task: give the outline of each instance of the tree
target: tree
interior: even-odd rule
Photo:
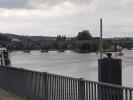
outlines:
[[[60,41],[61,39],[61,35],[58,35],[56,39],[56,40]]]
[[[64,36],[66,35],[62,36],[62,40],[66,40],[66,36]]]
[[[84,30],[84,31],[78,33],[77,38],[79,40],[89,40],[93,37],[92,36],[88,30]]]
[[[99,43],[95,41],[93,43],[92,41],[91,47],[91,51],[95,51],[94,52],[98,51],[98,47]]]
[[[66,36],[64,35],[60,36],[62,35],[58,35],[56,39],[56,40],[61,41],[62,40],[66,40]]]
[[[88,43],[84,43],[82,44],[81,44],[79,49],[82,50],[90,50],[90,44]]]

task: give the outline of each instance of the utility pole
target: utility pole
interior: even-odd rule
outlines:
[[[102,39],[103,35],[102,24],[102,19],[100,19],[100,59],[102,59],[103,47],[103,43]]]

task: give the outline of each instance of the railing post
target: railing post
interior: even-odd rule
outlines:
[[[45,99],[43,100],[48,100],[48,76],[47,72],[44,72],[43,75],[43,81],[44,85],[43,86],[43,90],[44,92],[43,91],[44,97]]]
[[[21,76],[20,74],[21,80],[19,81],[23,82],[21,84],[20,90],[22,91],[21,94],[22,98],[25,98],[26,96],[26,92],[25,94],[26,90],[26,82],[25,77],[26,79],[25,74],[25,70],[22,68],[20,68],[20,70]]]
[[[79,99],[77,100],[85,100],[85,82],[82,77],[81,79],[80,77],[78,87],[78,95]]]

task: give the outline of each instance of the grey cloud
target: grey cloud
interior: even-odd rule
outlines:
[[[6,9],[19,8],[23,9],[32,8],[37,8],[37,6],[44,4],[45,6],[45,4],[49,6],[51,6],[55,5],[59,3],[61,3],[65,1],[68,1],[73,3],[78,4],[90,3],[90,0],[0,0],[0,8],[8,8]]]
[[[0,10],[0,22],[2,23],[0,27],[0,31],[3,32],[20,33],[24,34],[30,33],[36,36],[39,32],[41,35],[45,35],[43,33],[53,36],[61,33],[65,35],[72,36],[77,35],[78,31],[84,30],[85,29],[89,30],[93,34],[91,35],[99,36],[99,18],[103,18],[103,25],[104,36],[122,36],[124,35],[129,36],[127,35],[133,36],[133,21],[132,19],[133,15],[132,10],[133,12],[133,1],[131,0],[117,0],[113,1],[109,0],[0,0],[0,8],[8,8],[11,10],[4,9]],[[13,9],[11,8],[20,8],[23,10]],[[71,2],[69,3],[62,3],[66,1]],[[30,8],[32,10],[27,10]],[[47,9],[47,7],[49,8],[51,9]],[[63,6],[60,5],[65,5]],[[122,34],[119,33],[124,33]]]
[[[30,7],[29,2],[29,0],[0,0],[0,8],[5,8],[9,9],[14,8],[29,8]]]
[[[124,28],[128,28],[130,26],[128,25],[114,25],[116,24],[112,25],[109,27],[113,30],[119,30]]]
[[[56,4],[61,2],[68,1],[73,3],[78,4],[91,3],[89,2],[93,0],[44,0],[46,1],[41,0],[44,2],[51,4]]]

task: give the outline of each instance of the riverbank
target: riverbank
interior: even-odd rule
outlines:
[[[6,91],[2,89],[0,89],[0,100],[23,100],[10,92]]]

